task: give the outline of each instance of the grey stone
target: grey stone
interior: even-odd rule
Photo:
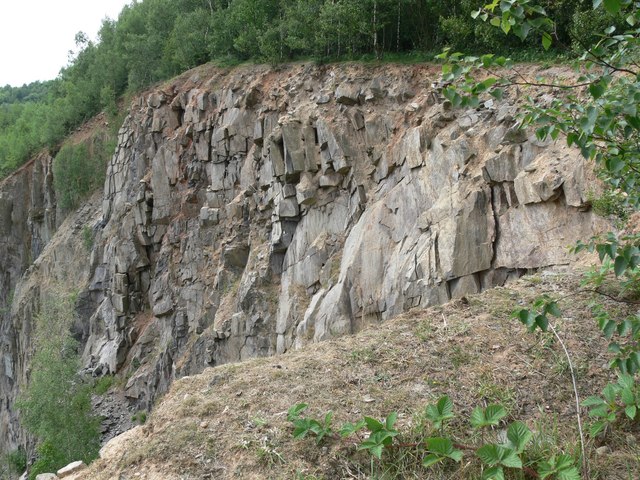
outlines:
[[[57,471],[57,476],[61,479],[72,475],[77,473],[87,468],[87,465],[82,461],[75,461],[62,468]]]
[[[284,198],[279,202],[277,212],[278,216],[282,218],[296,218],[299,214],[299,208],[298,203],[295,197],[288,197]]]
[[[174,306],[173,301],[169,298],[164,298],[159,302],[153,305],[153,314],[157,317],[165,316],[170,314],[174,311]]]
[[[244,268],[247,264],[248,259],[249,255],[249,246],[245,244],[239,243],[233,243],[233,244],[225,246],[223,252],[223,261],[225,265],[232,267],[240,268]]]
[[[337,88],[334,95],[337,103],[348,105],[354,105],[359,103],[360,93],[360,87],[349,83],[343,82]]]
[[[343,177],[340,173],[334,172],[329,172],[326,174],[320,176],[318,182],[320,187],[336,187],[340,185],[343,181]]]

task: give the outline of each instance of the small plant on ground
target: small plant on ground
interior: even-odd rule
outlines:
[[[372,459],[382,460],[386,452],[410,449],[422,453],[422,466],[428,469],[440,463],[461,464],[466,452],[473,458],[478,458],[483,480],[503,480],[508,470],[519,470],[534,478],[546,478],[560,480],[578,480],[580,476],[571,456],[564,453],[554,453],[544,458],[537,458],[526,450],[535,435],[523,422],[515,421],[506,425],[506,437],[502,438],[495,429],[502,425],[508,413],[503,406],[496,404],[475,408],[468,419],[472,429],[479,434],[480,443],[464,442],[448,432],[447,423],[454,418],[453,403],[448,396],[442,396],[437,402],[426,406],[424,413],[432,428],[418,442],[404,443],[397,441],[403,434],[395,428],[398,416],[397,412],[392,412],[382,421],[365,416],[354,423],[345,423],[339,431],[339,435],[333,434],[330,428],[331,412],[327,413],[324,421],[301,417],[301,413],[307,408],[307,404],[297,404],[290,408],[288,418],[294,425],[294,438],[301,439],[309,433],[315,434],[317,443],[321,441],[339,441],[355,435],[357,442],[356,450],[368,452]]]
[[[93,246],[93,232],[91,228],[87,225],[85,225],[82,230],[82,236],[83,244],[87,252],[91,252],[91,250]]]
[[[94,385],[93,390],[96,395],[104,395],[112,386],[114,384],[115,378],[113,375],[106,375],[101,377],[95,381]]]
[[[137,423],[137,424],[142,425],[146,423],[147,417],[147,412],[142,410],[137,412],[131,417],[132,422]]]
[[[302,417],[300,415],[309,405],[302,403],[289,408],[287,419],[294,424],[294,438],[299,439],[303,438],[308,434],[316,435],[316,442],[319,443],[328,435],[332,433],[331,428],[332,412],[330,411],[325,415],[324,420],[320,421],[313,419]]]

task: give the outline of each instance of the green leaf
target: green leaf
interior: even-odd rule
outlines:
[[[477,456],[482,460],[482,462],[489,466],[494,466],[499,464],[501,460],[501,456],[498,445],[492,444],[486,444],[479,448],[476,452]]]
[[[538,463],[537,473],[542,480],[551,476],[554,475],[556,479],[570,480],[580,480],[580,476],[577,469],[575,468],[573,459],[570,455],[562,454],[557,457],[554,455],[549,460]]]
[[[427,448],[427,452],[428,451],[440,457],[444,457],[449,458],[457,462],[460,462],[462,458],[462,452],[455,448],[451,440],[447,438],[436,437],[426,439]]]
[[[600,98],[604,93],[606,90],[605,86],[600,82],[596,83],[592,83],[589,87],[589,91],[595,100],[596,99]]]
[[[637,406],[635,405],[627,405],[629,406],[625,407],[625,413],[629,419],[630,418],[631,420],[635,419],[637,411]]]
[[[308,405],[304,403],[300,403],[293,406],[289,409],[287,415],[287,419],[288,421],[292,421],[298,418],[299,418],[301,412],[305,410],[308,406]]]
[[[604,400],[600,397],[596,396],[592,396],[588,397],[579,404],[582,406],[587,407],[600,406],[604,404]]]
[[[499,88],[495,88],[497,89],[493,89],[490,93],[493,97],[499,100],[501,100],[503,97],[503,90]]]
[[[484,471],[482,476],[482,480],[504,480],[504,472],[501,466],[497,466],[488,469]]]
[[[508,448],[500,447],[504,451],[501,463],[504,467],[520,469],[522,468],[522,461],[516,452],[512,449]]]
[[[633,392],[630,388],[624,388],[620,393],[620,397],[625,406],[634,405],[635,405],[635,396]]]
[[[391,412],[387,417],[385,423],[387,431],[388,430],[392,430],[393,426],[397,420],[398,416],[398,412]]]
[[[600,432],[602,432],[608,423],[609,422],[607,422],[603,420],[599,420],[599,421],[592,423],[589,429],[589,435],[593,437],[597,436]]]
[[[448,396],[443,396],[438,400],[436,404],[431,404],[426,407],[425,412],[426,416],[433,424],[435,429],[441,429],[443,421],[453,418],[453,404],[451,400]]]
[[[366,424],[364,420],[360,420],[358,423],[354,424],[349,423],[345,423],[342,427],[339,432],[340,436],[344,438],[351,435],[356,432],[362,429]]]
[[[547,50],[549,49],[552,43],[552,39],[551,35],[547,32],[543,32],[541,38],[542,44],[544,49]]]
[[[497,404],[493,404],[488,406],[483,412],[484,416],[484,425],[489,426],[493,426],[498,425],[501,419],[505,417],[507,413],[503,406]]]
[[[618,391],[619,390],[617,386],[613,384],[608,384],[602,391],[602,393],[604,397],[609,403],[613,403],[615,401]]]
[[[604,6],[604,7],[610,14],[614,15],[620,11],[622,4],[621,0],[603,0]]]
[[[502,29],[505,34],[508,34],[511,29],[511,25],[510,20],[511,16],[510,16],[509,12],[503,12],[502,18],[500,24],[501,29]]]
[[[366,423],[368,429],[372,432],[377,432],[383,429],[384,425],[376,419],[369,417],[365,416],[364,419]]]
[[[556,302],[551,302],[546,305],[545,310],[549,313],[553,315],[554,316],[559,317],[563,316]]]
[[[519,456],[513,449],[494,444],[485,444],[476,451],[477,456],[482,460],[482,462],[491,467],[501,465],[510,468],[522,468],[522,462]]]
[[[445,459],[446,457],[439,456],[434,454],[429,454],[423,458],[423,465],[425,468],[435,464]]]
[[[622,256],[618,256],[615,260],[614,267],[614,271],[616,276],[618,277],[622,275],[627,269],[628,265],[628,260]]]
[[[612,320],[608,320],[610,321],[607,321],[602,329],[603,333],[607,339],[611,339],[613,335],[615,332],[616,326],[616,322]]]
[[[384,446],[382,445],[377,445],[370,448],[369,449],[370,453],[379,459],[381,459],[382,453]]]
[[[501,23],[501,21],[500,17],[493,17],[490,21],[491,26],[500,27]]]
[[[581,477],[577,468],[572,466],[571,468],[564,470],[558,472],[556,476],[557,480],[581,480]]]
[[[507,438],[509,442],[509,447],[514,449],[517,453],[521,453],[524,449],[526,445],[531,439],[533,435],[529,428],[522,422],[517,421],[512,423],[509,427],[507,431]]]
[[[621,374],[618,378],[618,385],[624,389],[626,389],[631,390],[634,386],[634,379],[632,375],[626,374]]]
[[[535,322],[540,328],[543,332],[546,332],[548,328],[549,322],[548,317],[547,319],[546,315],[537,315],[535,318]]]

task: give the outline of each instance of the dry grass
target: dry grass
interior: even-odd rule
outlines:
[[[557,323],[578,367],[578,385],[582,398],[598,392],[613,375],[601,367],[607,362],[606,345],[588,312],[589,297],[577,294],[578,277],[568,273],[560,275],[539,275],[533,279],[526,277],[513,285],[426,310],[414,310],[398,318],[355,335],[315,345],[286,355],[211,368],[202,374],[177,381],[143,426],[120,443],[118,454],[111,453],[95,463],[82,478],[101,479],[119,478],[174,479],[228,478],[259,479],[417,478],[430,479],[479,479],[479,466],[473,454],[467,454],[459,467],[427,471],[421,467],[421,453],[411,449],[387,450],[381,463],[356,450],[353,440],[331,440],[317,447],[313,439],[295,440],[285,412],[299,402],[309,403],[308,415],[319,418],[332,409],[335,427],[366,415],[381,418],[397,410],[401,441],[417,441],[428,432],[423,413],[426,404],[445,394],[452,398],[458,418],[449,425],[454,436],[474,443],[466,418],[475,406],[498,401],[510,409],[509,418],[525,421],[536,434],[529,458],[535,458],[562,450],[571,453],[579,452],[570,375],[558,344],[545,335],[533,336],[509,316],[512,309],[528,302],[544,290],[566,298],[560,302],[565,317]],[[588,445],[593,479],[640,479],[640,450],[635,440],[639,430],[628,427]],[[612,449],[608,455],[596,455],[595,449],[605,443]]]

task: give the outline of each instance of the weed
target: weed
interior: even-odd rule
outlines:
[[[357,438],[357,451],[365,451],[370,455],[370,478],[406,478],[407,464],[414,464],[411,471],[416,471],[415,466],[417,460],[424,468],[449,469],[458,464],[467,467],[462,461],[467,452],[474,452],[479,462],[483,480],[504,479],[506,471],[527,470],[540,478],[548,477],[567,480],[576,480],[580,478],[572,456],[568,454],[551,454],[527,465],[522,461],[528,457],[527,450],[535,435],[523,422],[515,421],[508,424],[503,434],[496,433],[496,427],[502,424],[508,413],[501,404],[490,404],[485,408],[477,406],[468,418],[472,428],[480,434],[481,442],[475,445],[464,443],[448,435],[447,423],[454,418],[453,403],[447,395],[426,407],[421,418],[421,429],[413,432],[415,442],[395,441],[402,435],[395,427],[398,416],[397,412],[392,412],[380,421],[366,415],[355,423],[346,423],[340,428],[338,436],[332,433],[329,426],[332,416],[331,411],[326,414],[324,422],[300,416],[308,405],[298,404],[289,409],[288,418],[294,425],[294,438],[303,438],[308,431],[316,434],[318,442],[323,439],[330,441],[353,436]],[[361,435],[361,430],[368,430],[367,434]]]
[[[271,468],[272,467],[277,465],[286,463],[282,454],[278,451],[276,447],[271,441],[268,436],[262,437],[260,445],[257,449],[257,454],[260,462]]]
[[[9,473],[19,475],[25,471],[27,467],[27,453],[21,448],[19,448],[5,455],[4,458],[0,459],[0,466],[1,468],[3,463],[7,465]],[[0,474],[3,472],[0,470]]]
[[[508,410],[513,410],[516,404],[516,393],[513,387],[496,383],[485,373],[481,378],[476,393],[480,397],[487,401],[489,403],[495,403],[499,402],[505,405]]]
[[[453,347],[453,348],[450,354],[450,358],[453,365],[457,369],[472,362],[473,356],[469,351],[464,349],[458,345]]]
[[[432,338],[434,334],[434,329],[431,323],[431,319],[426,319],[421,321],[416,328],[415,333],[416,337],[420,339],[421,341],[425,342]]]
[[[145,411],[137,411],[131,418],[132,421],[137,424],[142,425],[146,423],[147,417],[147,412]]]
[[[370,348],[363,348],[361,349],[357,349],[352,351],[350,355],[351,360],[355,362],[370,363],[374,363],[377,357],[374,349]]]
[[[597,215],[608,218],[614,218],[617,227],[622,228],[627,222],[632,211],[628,204],[625,197],[618,191],[608,188],[598,197],[593,191],[587,192],[587,200],[591,203],[593,210]]]
[[[106,375],[101,377],[95,381],[93,389],[96,395],[104,395],[112,386],[114,384],[115,378],[113,375]]]
[[[131,362],[131,365],[134,371],[138,369],[141,365],[141,362],[139,358],[138,357],[134,357]]]
[[[87,252],[90,252],[93,246],[93,232],[91,228],[87,225],[85,225],[82,230],[82,238],[83,244]]]

